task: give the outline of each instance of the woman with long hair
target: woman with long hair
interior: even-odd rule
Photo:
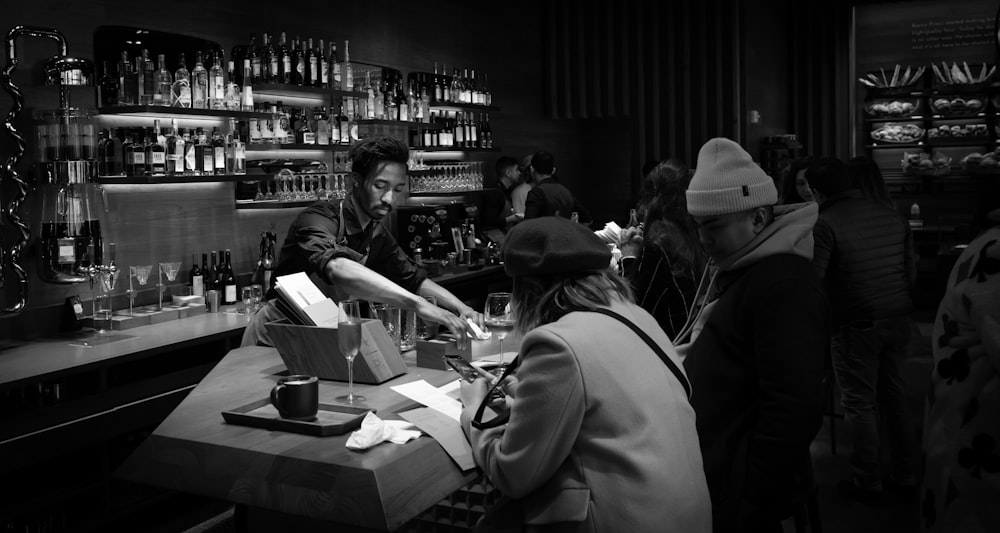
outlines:
[[[516,379],[506,378],[498,383],[507,395],[507,417],[489,418],[484,400],[492,397],[485,379],[462,383],[462,426],[468,436],[476,464],[507,499],[501,514],[487,516],[481,526],[514,525],[526,531],[629,531],[634,533],[666,531],[708,532],[711,528],[711,512],[695,424],[695,414],[688,401],[689,385],[675,350],[652,316],[634,303],[628,284],[609,268],[611,255],[605,244],[586,227],[559,217],[543,217],[522,222],[507,234],[503,249],[506,273],[513,278],[512,304],[517,330],[524,334],[518,356],[506,372],[516,369]]]
[[[696,227],[686,208],[685,191],[690,180],[689,167],[679,160],[669,159],[653,167],[644,180],[637,210],[643,223],[641,231],[632,229],[626,233],[622,248],[624,273],[631,283],[636,303],[652,314],[665,332],[673,341],[687,320],[699,279],[707,261],[707,257],[701,247]]]

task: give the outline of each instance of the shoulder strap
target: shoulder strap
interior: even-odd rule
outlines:
[[[344,200],[341,200],[338,204],[339,226],[338,228],[337,243],[340,244],[344,243],[345,225],[344,217],[343,212],[343,204]]]
[[[611,317],[621,322],[627,326],[648,344],[681,383],[685,390],[688,398],[690,399],[692,393],[691,386],[687,379],[676,364],[663,350],[660,346],[651,339],[648,335],[632,322],[619,314],[606,309],[591,309],[590,311]]]

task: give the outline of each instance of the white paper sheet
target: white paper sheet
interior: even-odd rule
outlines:
[[[416,381],[391,387],[392,390],[439,412],[457,421],[460,419],[462,408],[461,402],[449,397],[443,392],[424,380],[418,380]]]

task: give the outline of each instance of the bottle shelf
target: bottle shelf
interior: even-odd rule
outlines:
[[[450,110],[474,111],[491,112],[499,112],[500,110],[499,106],[477,104],[473,104],[454,102],[439,102],[437,103],[430,103],[429,106],[431,109]]]
[[[430,191],[412,192],[408,195],[412,198],[429,197],[439,197],[462,196],[472,193],[484,193],[495,190],[495,188],[485,188],[481,189],[476,189],[453,191]]]
[[[477,148],[455,147],[439,147],[411,147],[411,150],[417,150],[427,152],[464,152],[468,153],[479,152],[500,152],[501,148],[497,147],[487,148]]]
[[[266,152],[280,150],[305,150],[328,151],[334,152],[341,151],[349,151],[352,146],[348,145],[330,144],[326,145],[316,144],[288,143],[283,144],[273,143],[254,143],[246,145],[246,152]]]
[[[414,129],[431,129],[438,130],[443,129],[441,125],[432,123],[422,122],[403,121],[380,119],[364,119],[356,121],[360,125],[376,125],[399,126],[403,126]]]
[[[310,199],[308,200],[280,201],[275,200],[269,201],[236,201],[235,210],[253,210],[276,209],[286,209],[307,207],[320,200],[316,199]]]
[[[253,85],[252,87],[254,94],[261,94],[277,96],[298,97],[306,96],[319,97],[327,97],[331,96],[361,98],[367,97],[367,93],[355,91],[347,91],[328,88],[271,83]]]
[[[166,175],[132,176],[98,176],[94,182],[107,185],[116,184],[168,184],[191,183],[233,182],[246,180],[251,181],[269,177],[271,174],[257,173],[251,174],[191,175]]]
[[[102,107],[98,109],[100,115],[144,115],[169,118],[176,117],[234,118],[241,119],[264,118],[262,119],[274,118],[271,113],[248,111],[220,110],[144,105],[131,106]]]

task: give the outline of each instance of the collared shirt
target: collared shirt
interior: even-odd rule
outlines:
[[[292,222],[280,252],[274,277],[300,272],[308,273],[326,294],[337,299],[344,297],[343,293],[338,294],[324,272],[328,262],[336,258],[347,258],[362,264],[415,294],[428,274],[409,258],[399,245],[394,236],[379,221],[373,220],[356,203],[352,195],[342,202],[330,201],[318,202],[308,207]]]

